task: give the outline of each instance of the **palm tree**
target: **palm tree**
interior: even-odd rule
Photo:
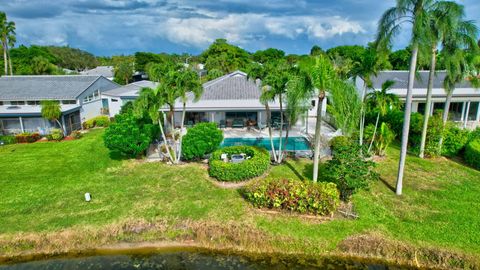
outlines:
[[[61,110],[61,106],[58,100],[45,100],[41,102],[41,113],[42,117],[51,121],[55,121],[59,126],[65,137],[66,133],[66,132],[63,126],[59,120],[62,114]]]
[[[381,116],[385,116],[388,111],[399,107],[400,103],[398,97],[394,94],[388,93],[388,92],[394,84],[396,82],[388,80],[383,83],[380,91],[373,91],[367,95],[367,102],[372,111],[377,111],[377,116],[374,129],[373,135],[368,149],[368,153],[370,153],[373,143],[375,139],[380,117]]]
[[[435,70],[438,44],[443,42],[443,45],[447,45],[452,36],[457,37],[451,41],[457,43],[453,46],[472,48],[476,46],[476,41],[475,39],[477,34],[476,27],[472,22],[461,20],[464,16],[464,7],[454,2],[439,2],[437,8],[433,10],[430,19],[429,30],[431,34],[430,49],[431,53],[430,68],[427,91],[427,95],[422,132],[419,157],[423,158],[424,154],[427,131],[431,108],[431,100]]]
[[[358,132],[360,115],[362,104],[357,88],[351,82],[345,81],[340,81],[336,87],[329,89],[329,105],[327,110],[334,119],[336,127],[342,131],[343,135],[348,136],[352,136],[357,130]]]
[[[321,55],[316,57],[313,66],[307,64],[306,68],[310,69],[309,71],[310,79],[314,87],[316,88],[318,101],[317,106],[316,125],[315,129],[314,146],[314,156],[313,177],[313,181],[317,182],[318,178],[319,160],[320,155],[321,139],[321,128],[322,120],[323,102],[326,95],[326,91],[334,87],[334,85],[338,82],[338,78],[336,73],[331,62],[325,56]]]
[[[410,62],[410,66],[405,108],[402,135],[401,149],[398,170],[396,189],[396,195],[402,195],[404,171],[407,149],[410,122],[412,99],[412,93],[415,77],[415,73],[416,69],[419,46],[424,46],[426,40],[431,40],[430,36],[429,25],[431,21],[429,18],[432,10],[435,10],[438,2],[437,0],[397,0],[395,6],[387,10],[382,16],[378,24],[377,38],[376,43],[378,47],[385,47],[390,46],[393,37],[397,35],[404,23],[410,23],[412,28],[410,41],[412,50]]]
[[[378,75],[379,65],[379,58],[377,52],[369,47],[362,56],[362,60],[359,62],[355,62],[352,69],[350,73],[354,78],[358,77],[363,80],[363,88],[361,96],[361,109],[360,113],[359,134],[359,144],[363,146],[363,142],[365,123],[365,100],[367,89],[372,87],[372,82],[371,77]]]
[[[12,48],[16,40],[15,37],[15,23],[11,21],[7,21],[7,17],[5,13],[4,12],[0,12],[0,43],[2,44],[4,59],[4,71],[6,76],[8,73],[8,63],[10,63],[10,75],[13,75],[13,71],[12,67],[11,60],[9,57],[9,46]]]

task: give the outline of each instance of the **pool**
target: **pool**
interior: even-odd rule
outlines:
[[[230,146],[245,145],[261,147],[265,148],[271,151],[271,145],[269,137],[259,137],[257,138],[225,138],[221,145],[223,147]],[[288,145],[286,146],[286,151],[306,151],[311,150],[310,144],[306,138],[302,137],[289,137],[288,141]],[[273,142],[276,149],[277,149],[280,141],[280,137],[274,137]],[[284,143],[285,139],[286,138],[282,138]],[[285,148],[283,144],[281,148]]]

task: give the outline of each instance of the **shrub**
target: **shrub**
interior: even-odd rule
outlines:
[[[110,123],[110,120],[108,116],[98,116],[87,120],[83,123],[83,127],[84,129],[88,129],[96,127],[108,127]]]
[[[476,139],[480,139],[480,127],[477,127],[476,129],[470,132],[469,137],[469,141],[475,140]]]
[[[223,132],[219,129],[215,123],[200,123],[191,128],[187,129],[187,134],[183,137],[182,146],[183,158],[187,160],[197,159],[203,157],[207,154],[211,153],[217,149],[220,145],[223,139]]]
[[[71,137],[75,139],[79,139],[83,137],[83,133],[77,130],[75,132],[74,130],[71,134]]]
[[[46,136],[49,141],[53,140],[57,141],[61,141],[64,137],[63,131],[59,129],[52,129],[50,134]]]
[[[13,144],[17,143],[16,137],[14,136],[8,135],[4,135],[6,136],[0,136],[0,142],[4,142],[2,143],[6,145],[9,144]]]
[[[264,179],[247,185],[242,191],[244,197],[256,207],[263,208],[273,208],[304,213],[309,213],[321,215],[328,215],[333,213],[337,208],[339,204],[339,193],[334,183],[316,183],[285,179],[276,179],[274,180]]]
[[[125,156],[138,158],[146,151],[152,141],[158,133],[157,125],[150,124],[136,118],[130,113],[125,114],[120,114],[115,117],[115,121],[105,130],[104,137],[104,143],[107,148],[114,152],[117,152]]]
[[[352,142],[350,138],[346,136],[339,136],[332,138],[330,141],[330,145],[332,152],[332,153],[341,149],[343,149],[347,146],[351,144]]]
[[[451,157],[456,156],[464,149],[470,138],[470,132],[466,129],[462,129],[457,126],[453,123],[448,123],[445,129],[444,134],[444,138],[442,148],[442,155],[447,157]]]
[[[378,179],[378,175],[374,170],[374,162],[365,160],[360,153],[360,145],[352,143],[348,146],[346,146],[333,154],[332,160],[327,161],[325,168],[320,171],[325,182],[331,182],[336,184],[340,192],[340,198],[345,201],[348,201],[352,195],[360,189],[366,189],[371,181]]]
[[[380,156],[384,156],[389,145],[392,143],[395,138],[395,134],[390,128],[388,124],[383,122],[378,126],[373,143],[372,148],[373,153]],[[371,142],[373,136],[374,130],[374,125],[370,124],[365,129],[365,139],[364,143],[369,146]]]
[[[15,135],[16,142],[19,143],[31,143],[35,142],[41,138],[39,137],[41,137],[39,133],[33,133],[26,132],[19,134]]]
[[[473,167],[477,169],[480,169],[480,139],[475,139],[470,142],[466,145],[465,150],[464,156],[466,163]]]
[[[444,128],[443,124],[442,115],[438,113],[436,113],[429,118],[425,147],[425,155],[432,157],[437,156],[441,154],[440,149],[440,144],[439,144],[444,132]],[[421,130],[420,132],[420,140],[421,138]],[[418,146],[419,148],[420,142]]]
[[[222,181],[239,181],[249,179],[263,174],[268,169],[270,162],[270,157],[269,153],[266,149],[249,146],[232,146],[219,149],[212,153],[212,155],[209,161],[209,172],[210,176]],[[249,158],[240,163],[224,162],[226,161],[221,160],[221,155],[226,153],[229,159],[234,154],[242,154],[242,153],[246,154]]]

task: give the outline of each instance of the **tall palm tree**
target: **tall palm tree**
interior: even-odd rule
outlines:
[[[367,95],[367,102],[369,106],[372,111],[377,111],[377,116],[375,124],[374,131],[368,150],[369,154],[370,153],[373,143],[375,139],[380,117],[386,115],[389,110],[400,107],[400,103],[398,97],[394,94],[388,92],[395,83],[394,81],[388,80],[383,83],[380,91],[373,91]]]
[[[10,75],[13,75],[13,71],[12,67],[11,60],[9,57],[9,46],[12,47],[16,41],[15,34],[15,23],[12,21],[8,21],[7,18],[6,14],[4,12],[0,12],[0,43],[2,44],[4,59],[4,71],[6,76],[8,73],[8,67],[10,62]]]
[[[395,6],[387,10],[382,16],[378,24],[377,38],[376,43],[379,47],[383,47],[390,46],[393,37],[397,35],[404,23],[411,23],[411,39],[410,41],[412,50],[411,54],[410,65],[405,107],[401,148],[396,187],[396,195],[402,195],[404,171],[407,149],[410,122],[412,99],[412,93],[415,77],[415,73],[416,69],[419,46],[424,46],[427,40],[431,40],[430,36],[429,25],[430,21],[429,16],[432,10],[436,9],[438,0],[397,0]]]
[[[332,64],[329,59],[322,55],[316,57],[313,66],[309,65],[305,68],[311,69],[309,71],[310,79],[317,92],[317,106],[316,123],[314,141],[314,156],[313,177],[313,181],[317,183],[318,177],[319,164],[321,141],[321,128],[322,120],[323,102],[326,96],[326,91],[334,87],[339,80],[335,71]]]
[[[431,108],[431,100],[435,71],[437,52],[437,46],[441,43],[445,46],[452,46],[447,44],[453,37],[454,46],[466,48],[471,48],[476,46],[476,40],[477,32],[476,27],[471,21],[462,21],[464,15],[464,7],[454,2],[446,1],[444,2],[439,2],[436,9],[432,10],[430,17],[429,30],[431,34],[430,49],[430,67],[427,91],[427,97],[425,109],[420,148],[419,157],[423,158],[424,154],[428,124]]]

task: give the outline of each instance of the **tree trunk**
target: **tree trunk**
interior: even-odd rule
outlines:
[[[163,127],[163,125],[159,118],[158,122],[160,129],[163,140],[166,147],[166,150],[169,158],[172,163],[173,164],[174,164],[174,160],[171,154],[168,143],[166,137]],[[161,151],[161,149],[158,150]],[[163,113],[162,114],[163,116]]]
[[[287,148],[289,136],[289,131],[290,127],[288,124],[287,127],[285,137],[284,146],[284,150],[282,154],[282,159],[284,158],[285,154],[289,154],[287,152]]]
[[[442,120],[443,124],[443,128],[445,128],[448,118],[449,110],[454,89],[453,91],[453,89],[447,93],[446,101],[445,103]],[[439,142],[439,148],[440,154],[443,144],[443,139],[444,139],[443,134],[443,132]]]
[[[4,74],[7,75],[8,75],[8,62],[7,55],[6,42],[4,38],[2,37],[3,52],[4,64]]]
[[[360,117],[359,138],[359,145],[362,146],[363,144],[364,131],[365,119],[365,111],[364,106],[366,93],[367,87],[366,81],[364,79],[364,84],[361,99],[361,110],[360,114],[361,118]]]
[[[409,129],[411,113],[412,101],[412,93],[414,84],[416,67],[418,51],[418,44],[414,44],[413,46],[410,64],[409,77],[406,99],[404,116],[404,120],[402,134],[401,148],[396,187],[396,195],[402,195],[404,170],[407,152],[408,145]]]
[[[314,154],[313,175],[313,182],[317,182],[318,178],[319,162],[320,153],[321,139],[321,135],[322,113],[323,101],[325,97],[325,92],[321,89],[318,97],[317,114],[317,115],[315,131],[314,138],[315,143],[314,148]]]
[[[55,120],[58,124],[60,128],[61,129],[64,136],[68,135],[66,134],[66,130],[65,129],[61,123],[58,119],[55,119]]]
[[[177,163],[180,161],[182,152],[182,147],[183,133],[184,123],[186,111],[186,104],[187,103],[183,102],[183,106],[181,122],[180,126],[179,143],[179,148],[177,158]]]
[[[13,75],[13,71],[12,64],[9,52],[8,42],[7,44],[5,44],[6,51],[6,55],[8,60],[9,65],[10,75]]]
[[[279,95],[280,114],[280,125],[279,138],[278,155],[278,159],[277,163],[282,163],[283,156],[282,153],[283,129],[283,107],[282,98],[282,94]]]
[[[368,149],[368,153],[370,153],[372,147],[375,139],[378,126],[380,116],[380,112],[379,114],[378,112],[376,121],[373,135]]]
[[[270,142],[273,155],[274,161],[274,162],[278,162],[275,150],[275,146],[273,142],[272,132],[271,123],[271,114],[270,109],[268,103],[266,103],[265,106],[267,117],[267,126],[269,134]]]
[[[430,118],[431,105],[431,101],[433,85],[434,76],[435,72],[436,60],[436,46],[435,44],[432,48],[431,61],[430,68],[428,85],[427,92],[427,96],[425,109],[423,125],[422,130],[421,141],[419,157],[424,159],[424,155],[426,140],[428,126],[429,116]]]

